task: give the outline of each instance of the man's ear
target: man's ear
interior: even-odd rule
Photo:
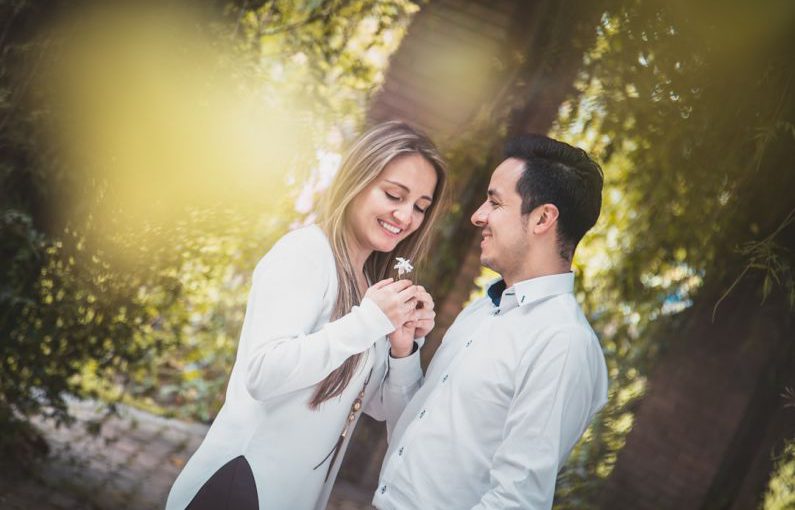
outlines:
[[[559,210],[554,204],[542,204],[536,211],[536,222],[533,226],[533,232],[538,235],[546,232],[555,227],[559,216]]]

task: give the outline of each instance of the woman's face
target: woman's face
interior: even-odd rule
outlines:
[[[368,253],[374,251],[391,252],[397,244],[419,228],[432,201],[433,194],[437,181],[437,176],[433,166],[422,156],[415,153],[394,158],[374,180],[353,199],[348,210],[348,225],[355,247]]]

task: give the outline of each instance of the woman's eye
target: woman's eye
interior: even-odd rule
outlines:
[[[385,192],[386,195],[389,199],[394,200],[399,200],[400,197],[393,195],[387,192]]]
[[[414,206],[415,210],[423,214],[425,213],[427,209],[420,208],[419,206]]]

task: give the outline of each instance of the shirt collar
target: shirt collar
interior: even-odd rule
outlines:
[[[518,282],[511,287],[506,289],[506,282],[502,279],[496,280],[487,288],[487,294],[495,306],[501,307],[503,296],[509,296],[513,297],[517,306],[521,306],[536,302],[559,294],[573,293],[574,287],[574,276],[573,272],[562,273],[537,277]]]
[[[487,289],[487,294],[490,299],[495,306],[499,306],[501,301],[502,294],[506,289],[506,283],[502,278],[491,281]]]

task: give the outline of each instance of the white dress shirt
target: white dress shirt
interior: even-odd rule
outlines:
[[[232,369],[224,404],[202,443],[187,463],[172,487],[166,509],[184,509],[202,486],[219,468],[239,455],[244,455],[251,467],[256,485],[260,509],[324,509],[350,436],[349,431],[328,481],[324,482],[329,460],[317,469],[313,469],[329,452],[337,441],[353,403],[369,371],[373,369],[364,400],[363,410],[378,420],[385,420],[390,431],[410,397],[418,387],[422,377],[418,352],[402,359],[390,358],[386,335],[394,330],[390,321],[374,302],[366,298],[348,314],[334,321],[328,322],[337,297],[337,276],[333,254],[325,234],[318,226],[310,226],[292,232],[280,239],[258,264],[255,270],[235,363]],[[317,384],[352,355],[364,352],[364,359],[342,395],[326,401],[314,411],[308,405]]]
[[[516,509],[551,509],[557,472],[595,414],[607,401],[607,370],[601,346],[573,296],[573,273],[566,273],[525,280],[506,290],[502,280],[491,286],[488,294],[464,309],[449,329],[428,368],[424,383],[408,405],[393,431],[373,501],[376,508],[401,510]]]

